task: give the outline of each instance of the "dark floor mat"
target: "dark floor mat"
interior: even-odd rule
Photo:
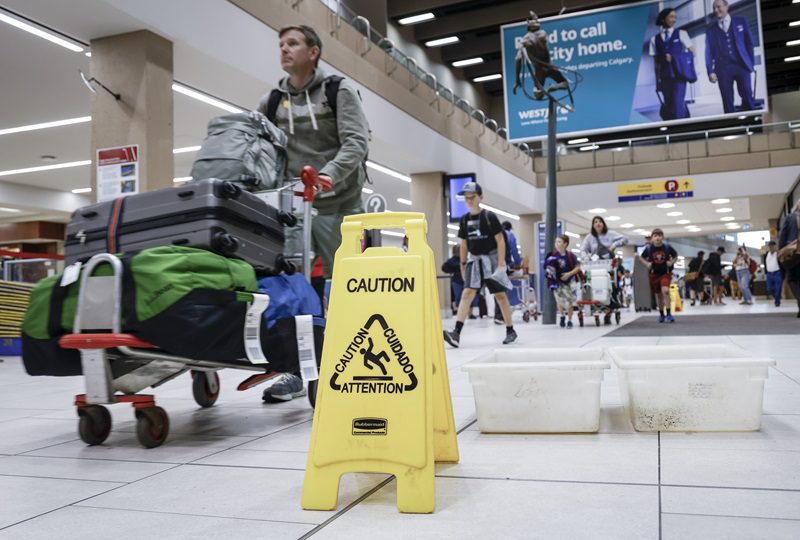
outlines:
[[[675,323],[658,323],[658,314],[654,313],[646,315],[609,333],[605,337],[688,336],[699,335],[703,336],[718,335],[781,335],[786,334],[795,335],[800,334],[800,322],[795,313],[753,314],[701,315],[683,316],[677,314]]]

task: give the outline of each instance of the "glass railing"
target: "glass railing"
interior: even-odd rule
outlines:
[[[446,115],[451,116],[457,108],[467,113],[466,127],[474,121],[478,121],[481,128],[480,136],[493,137],[492,144],[500,144],[503,151],[514,149],[516,156],[525,155],[527,164],[533,157],[545,157],[547,153],[546,145],[542,141],[515,144],[507,141],[507,129],[500,126],[498,121],[488,117],[484,111],[475,107],[466,99],[458,95],[450,88],[440,83],[434,74],[420,67],[415,59],[399,50],[393,42],[373,29],[368,19],[354,12],[339,0],[318,0],[330,10],[332,35],[336,35],[343,22],[362,33],[364,38],[357,52],[363,56],[376,46],[385,52],[392,65],[387,65],[387,74],[391,75],[398,68],[407,70],[411,77],[409,90],[413,91],[421,84],[428,86],[434,91],[435,96],[430,105],[440,108],[440,99],[446,103]],[[800,120],[794,121],[766,124],[755,124],[678,133],[666,133],[650,136],[599,141],[576,145],[559,144],[559,154],[563,155],[572,153],[622,150],[631,148],[660,145],[669,145],[673,143],[704,140],[707,154],[709,140],[721,138],[727,140],[748,136],[748,153],[750,149],[749,137],[755,134],[800,132]],[[791,137],[791,147],[795,149],[795,139]]]

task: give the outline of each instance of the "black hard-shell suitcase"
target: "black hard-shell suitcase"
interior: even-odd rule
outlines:
[[[86,206],[75,211],[68,226],[65,244],[65,258],[67,264],[88,259],[98,253],[137,252],[147,248],[169,245],[176,245],[206,249],[225,256],[243,259],[254,266],[258,272],[290,270],[283,256],[284,238],[283,225],[296,223],[294,216],[279,211],[256,196],[227,181],[208,179],[177,187],[165,188]]]

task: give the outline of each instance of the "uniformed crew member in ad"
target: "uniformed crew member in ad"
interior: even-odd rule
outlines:
[[[751,74],[754,70],[755,59],[753,39],[746,20],[742,17],[728,15],[728,0],[714,0],[713,9],[716,19],[706,29],[706,64],[709,80],[719,85],[724,113],[735,113],[733,87],[735,82],[741,101],[740,110],[744,111],[756,109],[751,80]]]
[[[672,120],[686,118],[690,116],[685,100],[687,82],[693,82],[692,77],[696,80],[696,74],[693,68],[693,61],[694,49],[688,34],[685,30],[675,28],[677,20],[677,12],[671,8],[665,8],[658,15],[656,21],[659,31],[650,41],[649,54],[653,57],[656,77],[656,92],[660,91],[663,96],[663,104],[660,116],[664,120]]]

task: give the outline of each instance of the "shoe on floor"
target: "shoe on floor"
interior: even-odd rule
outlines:
[[[453,331],[447,331],[443,331],[444,340],[450,345],[455,348],[459,347],[460,336],[457,332]]]
[[[502,343],[504,345],[513,343],[518,338],[517,334],[513,329],[511,332],[507,333],[505,338]]]
[[[668,314],[666,318],[666,321],[670,323],[674,323],[675,321],[675,320],[672,314]]]
[[[657,322],[661,323],[665,322],[666,318],[664,314],[663,313],[659,315],[659,321]]]
[[[505,324],[504,319],[500,318],[494,318],[494,323],[498,325],[503,325]]]
[[[565,316],[561,316],[560,319],[559,326],[562,328],[566,327],[565,326],[565,320],[566,322]]]
[[[303,385],[302,379],[298,376],[291,373],[284,373],[274,378],[275,382],[271,386],[264,390],[262,398],[266,403],[275,403],[289,401],[296,397],[301,397],[306,395],[306,391]]]
[[[568,329],[572,329],[573,327],[573,322],[568,320],[566,328]]]

